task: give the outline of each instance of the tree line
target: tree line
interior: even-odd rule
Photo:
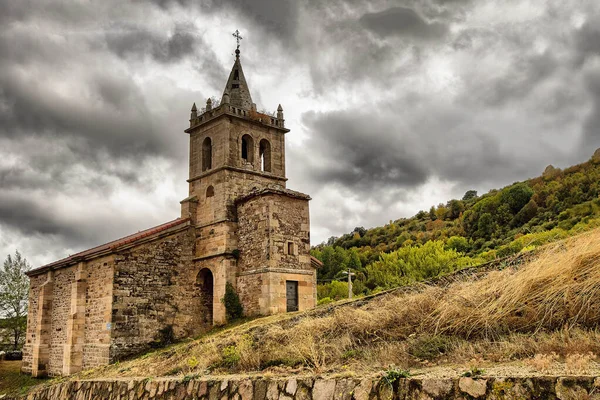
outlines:
[[[312,254],[323,262],[323,267],[318,271],[319,297],[335,299],[347,296],[347,284],[341,281],[347,278],[341,271],[352,269],[356,274],[353,289],[355,294],[366,294],[451,272],[469,265],[475,265],[498,258],[511,255],[600,226],[600,160],[596,157],[589,161],[563,170],[549,166],[542,176],[513,184],[501,189],[491,191],[481,196],[474,190],[467,191],[461,199],[454,199],[418,212],[415,216],[391,221],[383,226],[370,229],[359,227],[340,237],[334,237],[312,249]]]

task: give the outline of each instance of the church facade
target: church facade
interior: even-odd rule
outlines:
[[[240,60],[240,52],[236,49],[236,57],[220,103],[213,105],[210,98],[201,113],[193,104],[188,133],[190,140],[189,167],[189,196],[181,202],[181,217],[164,224],[70,256],[28,272],[30,279],[29,310],[22,370],[35,376],[72,374],[81,370],[110,363],[145,351],[168,340],[194,336],[227,321],[223,299],[227,282],[232,285],[239,297],[247,317],[310,309],[316,305],[316,270],[320,262],[310,256],[309,196],[286,188],[285,157],[285,135],[290,131],[285,127],[282,106],[272,115],[257,112],[249,91]]]

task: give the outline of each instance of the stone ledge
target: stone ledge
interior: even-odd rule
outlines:
[[[76,399],[80,400],[103,399],[109,400],[126,399],[134,400],[149,399],[234,399],[239,400],[288,399],[345,400],[432,399],[600,399],[600,378],[588,376],[570,376],[562,377],[544,376],[524,378],[496,377],[437,379],[439,378],[407,378],[390,382],[384,377],[338,377],[334,378],[316,377],[264,378],[260,377],[244,378],[229,376],[215,376],[196,379],[177,378],[131,379],[113,379],[90,381],[70,381],[37,389],[23,398],[30,400],[57,399]]]
[[[286,274],[309,275],[313,275],[315,271],[305,270],[294,269],[278,268],[272,268],[267,267],[258,269],[237,273],[236,276],[244,276],[257,274],[268,273],[282,273]]]

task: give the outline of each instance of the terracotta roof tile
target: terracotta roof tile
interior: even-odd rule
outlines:
[[[65,258],[45,265],[32,270],[26,274],[30,276],[47,269],[69,265],[79,261],[83,258],[87,258],[106,251],[113,250],[124,245],[129,244],[142,239],[189,222],[190,218],[179,218],[168,222],[124,237],[77,253]]]

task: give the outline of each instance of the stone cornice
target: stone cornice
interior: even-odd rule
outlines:
[[[236,172],[246,173],[267,178],[275,180],[283,181],[284,182],[288,180],[287,178],[274,175],[268,173],[251,170],[241,168],[232,166],[225,165],[225,166],[218,167],[207,171],[202,172],[201,174],[194,177],[188,179],[187,182],[190,183],[197,180],[211,175],[224,170],[228,170]]]
[[[289,274],[310,275],[314,275],[314,270],[302,270],[283,268],[274,268],[264,267],[266,268],[261,268],[253,270],[241,272],[237,273],[236,276],[243,276],[256,274],[267,273],[284,273]]]

